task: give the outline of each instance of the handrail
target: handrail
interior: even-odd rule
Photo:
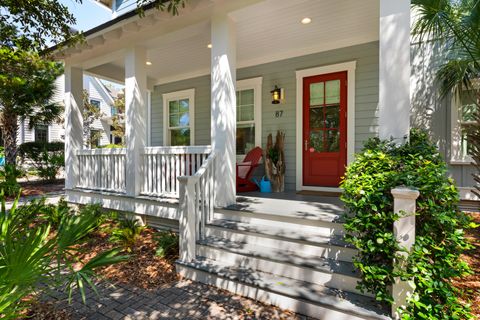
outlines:
[[[181,176],[177,177],[180,187],[179,191],[180,231],[180,260],[187,262],[194,260],[196,255],[196,241],[204,237],[205,224],[209,222],[213,219],[215,196],[214,175],[215,177],[215,161],[216,157],[213,151],[196,172],[190,176]]]
[[[99,148],[95,149],[83,149],[77,150],[77,155],[83,156],[96,155],[122,155],[126,154],[126,149],[124,148]]]
[[[212,149],[211,146],[169,146],[165,147],[145,147],[142,153],[146,155],[149,154],[210,154]]]

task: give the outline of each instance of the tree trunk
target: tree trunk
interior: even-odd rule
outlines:
[[[16,165],[17,147],[18,118],[16,114],[12,112],[11,113],[6,107],[3,111],[1,119],[3,134],[4,143],[5,161],[6,164],[11,164]]]

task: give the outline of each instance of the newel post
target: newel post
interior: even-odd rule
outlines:
[[[190,262],[194,260],[196,255],[195,249],[196,241],[196,220],[194,207],[195,203],[194,197],[195,193],[194,183],[186,176],[181,176],[177,178],[179,182],[179,236],[180,260],[184,262]]]
[[[396,253],[405,257],[406,257],[413,247],[415,240],[415,222],[416,200],[420,195],[419,191],[405,187],[398,187],[391,190],[394,200],[394,212],[399,214],[400,218],[394,222],[394,236],[400,247],[404,248],[407,252],[403,251]],[[392,305],[392,317],[395,319],[399,319],[399,315],[396,310],[400,307],[406,306],[407,298],[413,294],[414,288],[410,285],[408,281],[402,281],[400,278],[396,278],[392,286],[392,295],[394,301]],[[395,259],[394,264],[395,269],[401,269],[405,267],[403,260],[399,261]]]

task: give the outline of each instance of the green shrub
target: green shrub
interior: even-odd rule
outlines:
[[[388,289],[397,275],[405,279],[414,278],[415,294],[402,314],[404,319],[466,319],[471,317],[468,306],[463,306],[458,299],[459,292],[450,282],[450,278],[462,276],[470,272],[468,265],[459,259],[461,253],[471,247],[464,238],[464,229],[474,227],[467,215],[458,210],[457,205],[459,200],[458,193],[453,181],[447,177],[447,168],[436,148],[429,140],[426,133],[412,129],[409,143],[398,147],[389,142],[372,139],[366,143],[365,148],[348,168],[342,185],[344,192],[342,198],[349,212],[345,216],[346,240],[352,244],[360,251],[354,259],[354,264],[362,272],[362,279],[358,286],[361,290],[375,293],[377,300],[392,302],[392,296]],[[406,272],[394,270],[392,262],[399,247],[393,236],[393,224],[399,217],[393,213],[393,200],[390,190],[401,185],[417,188],[421,194],[417,200],[416,239],[413,251],[408,260]]]
[[[126,251],[131,252],[136,242],[138,237],[144,228],[141,226],[139,221],[134,217],[126,217],[118,221],[118,226],[113,230],[111,238],[110,238],[113,242],[121,244]]]
[[[99,148],[124,148],[125,146],[121,144],[109,144],[105,145],[99,146]]]
[[[0,195],[1,208],[0,213],[0,319],[16,319],[27,301],[27,297],[35,292],[44,292],[53,287],[67,291],[71,295],[74,288],[78,288],[85,303],[85,286],[90,286],[95,290],[92,279],[96,277],[95,269],[126,260],[127,256],[120,256],[117,248],[97,254],[80,268],[75,268],[78,262],[82,263],[76,256],[78,245],[87,239],[89,234],[98,227],[98,217],[92,207],[88,207],[77,215],[66,215],[59,221],[57,232],[51,232],[52,224],[47,221],[38,222],[38,215],[44,212],[44,200],[34,200],[18,207],[18,197],[9,212],[5,208],[5,197]]]
[[[165,231],[167,232],[162,232],[156,236],[156,240],[158,245],[156,252],[156,255],[160,257],[165,258],[177,257],[179,253],[179,238],[177,233],[171,232]]]
[[[41,217],[45,220],[53,226],[51,227],[57,228],[61,223],[63,219],[73,213],[68,204],[66,200],[62,197],[59,201],[57,205],[52,204],[48,205],[45,204],[45,199],[42,200],[43,204],[39,209],[41,212]]]
[[[19,177],[23,176],[23,172],[16,167],[15,165],[11,164],[6,164],[0,171],[0,189],[3,190],[4,194],[8,196],[15,196],[20,193],[20,186],[17,181]]]
[[[65,159],[64,158],[64,142],[51,142],[47,143],[39,142],[27,142],[19,146],[19,155],[23,161],[31,161],[37,172],[39,177],[45,180],[54,180],[60,171],[64,166]]]

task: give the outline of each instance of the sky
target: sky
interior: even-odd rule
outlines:
[[[111,19],[111,12],[105,7],[98,4],[93,0],[83,0],[81,4],[76,2],[73,0],[59,0],[59,2],[67,6],[69,10],[76,18],[77,22],[74,28],[80,31],[86,31],[95,27]]]

